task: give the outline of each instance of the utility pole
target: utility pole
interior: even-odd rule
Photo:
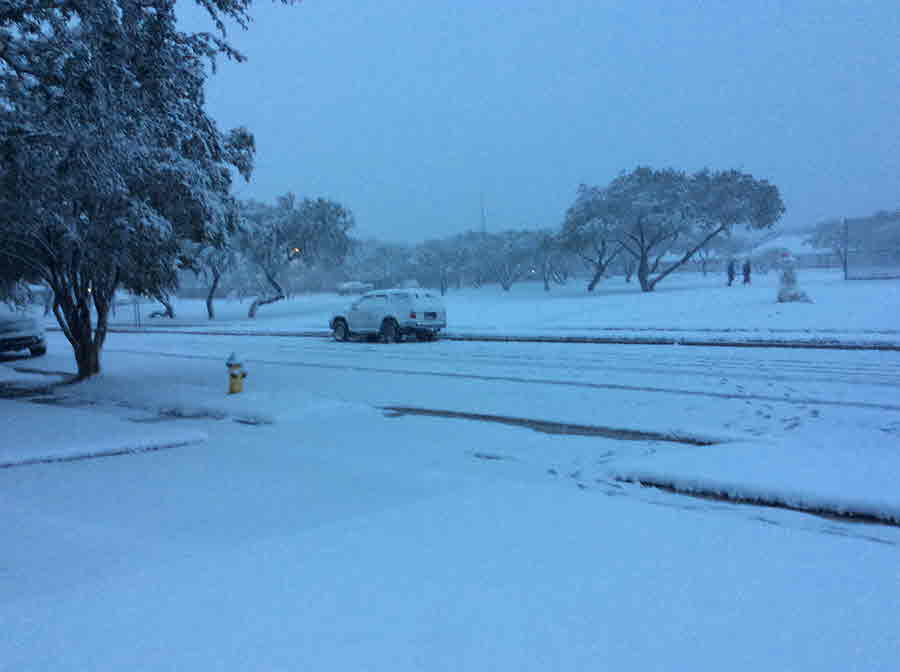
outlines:
[[[845,282],[848,278],[849,247],[849,228],[846,216],[843,220],[843,243],[844,251],[843,258],[843,272]]]

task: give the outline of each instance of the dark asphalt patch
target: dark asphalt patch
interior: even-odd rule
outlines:
[[[600,426],[586,425],[504,416],[410,407],[389,406],[380,408],[385,412],[385,416],[394,418],[412,415],[490,422],[512,426],[523,427],[547,434],[603,437],[617,440],[640,441],[658,441],[703,446],[714,445],[719,442],[706,438]]]

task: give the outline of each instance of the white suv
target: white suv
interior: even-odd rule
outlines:
[[[369,336],[380,336],[385,343],[398,342],[405,336],[416,335],[419,340],[434,340],[440,330],[446,327],[446,310],[439,296],[426,290],[418,289],[371,290],[351,304],[346,311],[334,315],[330,321],[330,327],[336,340],[345,341],[356,335]]]

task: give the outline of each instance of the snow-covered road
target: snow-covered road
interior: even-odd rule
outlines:
[[[504,405],[513,404],[530,417],[552,420],[582,421],[586,418],[554,417],[555,399],[611,392],[642,395],[650,404],[685,403],[691,398],[731,400],[756,406],[857,408],[900,413],[900,354],[888,352],[846,352],[739,348],[532,343],[490,343],[468,342],[407,343],[388,346],[375,343],[336,343],[329,339],[174,335],[113,335],[105,353],[222,361],[236,349],[250,367],[296,368],[298,383],[315,385],[315,389],[349,400],[377,405],[423,405],[473,412],[493,412],[486,409],[485,386],[502,387],[506,391]],[[478,394],[459,395],[460,386],[468,386]]]

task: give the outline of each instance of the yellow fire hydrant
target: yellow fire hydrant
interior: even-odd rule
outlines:
[[[243,389],[243,381],[247,374],[244,370],[242,363],[237,359],[236,354],[232,352],[226,363],[229,379],[228,394],[234,394],[241,393]]]

